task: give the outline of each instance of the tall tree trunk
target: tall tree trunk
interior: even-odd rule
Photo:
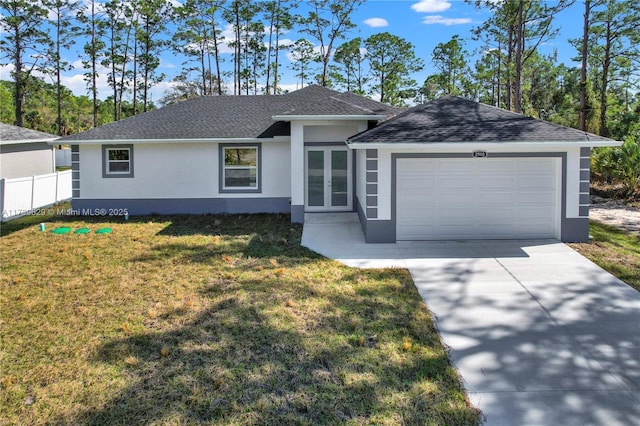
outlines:
[[[208,95],[213,95],[213,78],[214,78],[211,65],[211,47],[208,39],[207,41],[206,47],[207,63],[208,73],[207,73],[209,84]]]
[[[497,74],[496,78],[497,82],[497,90],[496,105],[497,107],[501,107],[501,89],[502,91],[501,82],[502,76],[501,72],[502,58],[502,48],[500,40],[498,43],[498,55]]]
[[[235,16],[236,20],[235,25],[235,33],[237,48],[236,62],[237,70],[236,74],[238,91],[237,95],[241,95],[241,40],[240,21],[240,17],[239,4],[237,0],[234,4],[235,8]]]
[[[246,87],[245,93],[248,97],[250,88],[250,82],[249,59],[249,21],[245,25],[245,30],[244,37],[245,41],[244,48],[244,61],[245,63],[246,77],[245,79]]]
[[[279,54],[279,48],[280,50],[279,41],[280,41],[279,37],[280,33],[280,14],[277,14],[276,19],[276,23],[275,28],[276,28],[275,51],[275,59],[273,67],[273,81],[272,90],[274,95],[278,93],[277,89],[278,81],[278,76]],[[280,0],[278,0],[278,9],[280,6]]]
[[[133,67],[133,97],[132,101],[133,105],[133,115],[137,115],[137,99],[138,95],[137,92],[137,88],[138,84],[137,79],[138,74],[137,65],[138,58],[137,57],[138,41],[137,28],[137,24],[134,30],[134,36]]]
[[[609,76],[609,70],[611,63],[611,19],[608,19],[606,24],[605,41],[605,48],[601,81],[600,104],[600,129],[599,134],[606,137],[608,133],[606,126],[607,100],[607,95]]]
[[[506,109],[513,111],[512,99],[513,81],[512,71],[513,55],[513,48],[514,44],[513,42],[514,36],[513,31],[514,33],[513,25],[509,24],[508,36],[507,59],[507,67],[506,98]]]
[[[98,111],[97,90],[97,62],[96,39],[95,6],[95,0],[92,0],[91,5],[91,44],[92,48],[91,52],[92,74],[92,85],[91,90],[92,94],[93,114],[93,128],[97,127],[97,115]]]
[[[217,91],[218,95],[223,95],[222,89],[222,85],[221,80],[222,82],[221,74],[219,58],[219,53],[217,36],[216,31],[215,17],[212,14],[212,35],[214,47],[214,58],[216,69],[216,79]]]
[[[519,0],[518,9],[518,15],[517,38],[516,47],[515,70],[514,93],[514,111],[517,113],[522,113],[522,70],[523,66],[522,62],[524,46],[524,28],[525,24],[524,19],[524,0]]]
[[[589,26],[590,6],[590,0],[584,0],[585,6],[583,30],[583,34],[581,54],[582,55],[581,68],[580,91],[580,101],[579,124],[579,129],[585,131],[586,131],[587,99],[587,70]]]
[[[56,59],[55,57],[56,65],[56,89],[57,117],[56,121],[57,129],[57,134],[64,137],[62,129],[61,86],[61,51],[60,47],[61,27],[61,9],[59,4],[57,4],[56,13],[57,11],[56,32]]]
[[[267,55],[266,78],[266,84],[265,91],[266,95],[270,95],[270,78],[271,66],[272,44],[275,16],[277,12],[278,3],[277,1],[273,1],[271,14],[270,21],[269,35],[268,42]]]
[[[201,94],[202,96],[206,96],[207,94],[206,68],[205,63],[205,55],[206,37],[202,45],[200,55],[202,83]]]
[[[147,112],[148,104],[149,69],[150,53],[151,44],[150,35],[150,27],[148,15],[145,21],[145,29],[144,52],[144,74],[143,81],[144,85],[143,90],[143,112]]]
[[[111,29],[111,40],[110,44],[111,62],[111,72],[113,95],[113,115],[114,121],[118,121],[118,112],[117,105],[118,95],[117,86],[115,56],[115,43],[114,39],[115,35],[115,30],[112,22]]]
[[[23,127],[23,107],[24,87],[22,63],[21,59],[22,49],[22,39],[17,25],[15,28],[15,36],[16,44],[15,42],[14,63],[15,83],[14,92],[15,100],[14,98],[15,116],[15,125],[19,127]]]
[[[130,39],[133,24],[133,19],[131,25],[128,27],[124,47],[124,54],[122,59],[122,63],[121,76],[119,87],[118,110],[118,120],[122,118],[122,103],[124,91],[127,65]]]

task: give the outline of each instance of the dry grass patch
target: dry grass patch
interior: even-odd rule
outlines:
[[[119,221],[56,219],[46,225],[113,229],[112,234],[58,235],[40,231],[31,217],[10,225],[2,237],[0,293],[1,320],[0,422],[7,424],[257,424],[418,424],[477,425],[478,413],[470,407],[430,318],[406,270],[353,270],[300,247],[301,226],[291,225],[286,216],[260,215],[256,216],[202,216],[150,217]]]

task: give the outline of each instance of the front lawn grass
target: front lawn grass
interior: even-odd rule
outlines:
[[[290,224],[287,216],[269,215],[239,216],[187,216],[132,218],[49,218],[46,233],[37,228],[43,218],[27,217],[7,224],[0,239],[2,273],[0,281],[0,423],[5,424],[328,424],[378,424],[477,425],[480,415],[469,404],[426,309],[406,270],[357,270],[319,256],[300,246],[301,226]],[[88,234],[53,235],[49,230],[60,225],[93,230]],[[93,231],[108,225],[114,232],[100,236]]]
[[[592,220],[590,223],[590,234],[592,238],[591,243],[577,244],[570,244],[571,247],[601,267],[625,282],[640,292],[640,235],[624,231]]]

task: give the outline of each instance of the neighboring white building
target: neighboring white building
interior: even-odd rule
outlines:
[[[305,212],[358,211],[367,242],[394,242],[398,240],[491,238],[554,238],[564,241],[587,241],[588,233],[589,161],[590,147],[616,145],[615,141],[456,97],[448,96],[404,112],[353,93],[340,93],[315,85],[285,95],[271,96],[209,96],[189,100],[64,138],[61,142],[72,146],[73,209],[126,209],[130,215],[192,213],[290,213],[292,222],[303,222]]]
[[[47,174],[55,172],[55,160],[54,147],[48,143],[57,140],[58,136],[11,125],[0,123],[0,178],[13,178]]]

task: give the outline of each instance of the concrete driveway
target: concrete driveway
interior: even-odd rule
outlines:
[[[424,242],[389,244],[365,244],[356,217],[344,214],[308,216],[304,228],[302,245],[354,267],[407,267],[419,292],[436,319],[444,343],[449,347],[452,361],[459,370],[472,403],[483,411],[487,425],[640,425],[640,294],[560,242],[554,240],[532,241],[488,241]]]

